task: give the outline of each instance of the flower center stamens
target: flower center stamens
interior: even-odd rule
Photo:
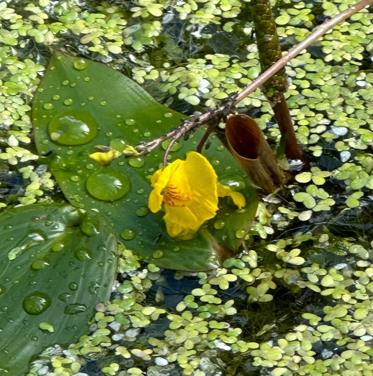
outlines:
[[[168,185],[164,191],[163,194],[163,199],[165,204],[170,206],[177,207],[182,207],[186,206],[191,202],[192,198],[192,196],[190,192],[183,192],[176,186],[172,185]]]

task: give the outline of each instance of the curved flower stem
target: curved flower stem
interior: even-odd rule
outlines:
[[[269,79],[283,68],[295,57],[302,51],[338,24],[342,22],[364,8],[369,5],[373,5],[373,0],[361,0],[349,8],[315,28],[310,35],[301,42],[289,50],[285,55],[266,70],[239,93],[231,97],[225,102],[217,108],[209,110],[201,114],[195,115],[187,119],[179,126],[167,133],[157,138],[145,143],[141,143],[135,147],[141,156],[149,153],[158,147],[164,140],[169,139],[171,140],[165,152],[164,161],[164,165],[166,165],[168,156],[174,143],[183,137],[192,130],[214,119],[219,119],[228,113],[241,101],[265,83]]]
[[[215,126],[213,125],[209,125],[211,126],[208,126],[204,134],[196,148],[197,152],[202,153],[203,148],[208,139],[208,138],[213,132],[215,128]]]

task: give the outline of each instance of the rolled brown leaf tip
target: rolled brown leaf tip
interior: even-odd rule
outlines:
[[[229,117],[226,122],[225,133],[228,145],[232,154],[239,162],[250,178],[253,184],[259,188],[262,193],[267,194],[274,192],[278,188],[285,182],[285,177],[284,173],[278,164],[276,157],[265,138],[263,133],[257,124],[254,119],[244,114],[236,114]]]

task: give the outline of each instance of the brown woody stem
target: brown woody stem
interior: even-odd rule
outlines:
[[[284,69],[282,69],[271,77],[263,86],[262,90],[271,103],[274,113],[282,135],[281,142],[284,146],[284,150],[285,154],[288,159],[304,159],[303,154],[298,144],[289,109],[284,94],[287,89],[287,77]],[[282,53],[279,38],[277,34],[277,28],[269,0],[252,0],[251,2],[253,13],[253,17],[257,44],[260,62],[263,71],[271,67],[277,60],[281,59]]]

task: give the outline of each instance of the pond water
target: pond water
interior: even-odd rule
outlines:
[[[161,269],[138,258],[135,251],[120,247],[117,277],[113,287],[110,302],[98,305],[88,333],[75,343],[52,346],[34,360],[27,375],[127,376],[144,375],[246,376],[259,375],[336,375],[357,376],[373,374],[373,263],[373,193],[372,62],[369,49],[373,43],[372,14],[363,10],[336,28],[302,54],[291,61],[286,70],[289,84],[286,96],[299,142],[310,163],[310,170],[296,174],[293,182],[261,201],[249,234],[237,234],[245,239],[243,251],[214,270],[191,273]],[[7,0],[0,3],[0,210],[42,202],[62,201],[64,197],[46,165],[45,156],[38,157],[35,149],[30,112],[33,98],[53,51],[57,50],[106,64],[137,82],[158,101],[186,115],[214,106],[246,85],[260,73],[252,20],[252,9],[249,2],[217,0],[209,1],[131,1],[33,0]],[[302,40],[316,26],[354,3],[350,0],[332,1],[282,1],[271,1],[283,50]],[[240,103],[237,110],[255,117],[275,150],[281,134],[274,120],[269,100],[258,90]],[[56,126],[51,130],[62,143],[64,137]],[[91,136],[83,128],[78,138]]]

